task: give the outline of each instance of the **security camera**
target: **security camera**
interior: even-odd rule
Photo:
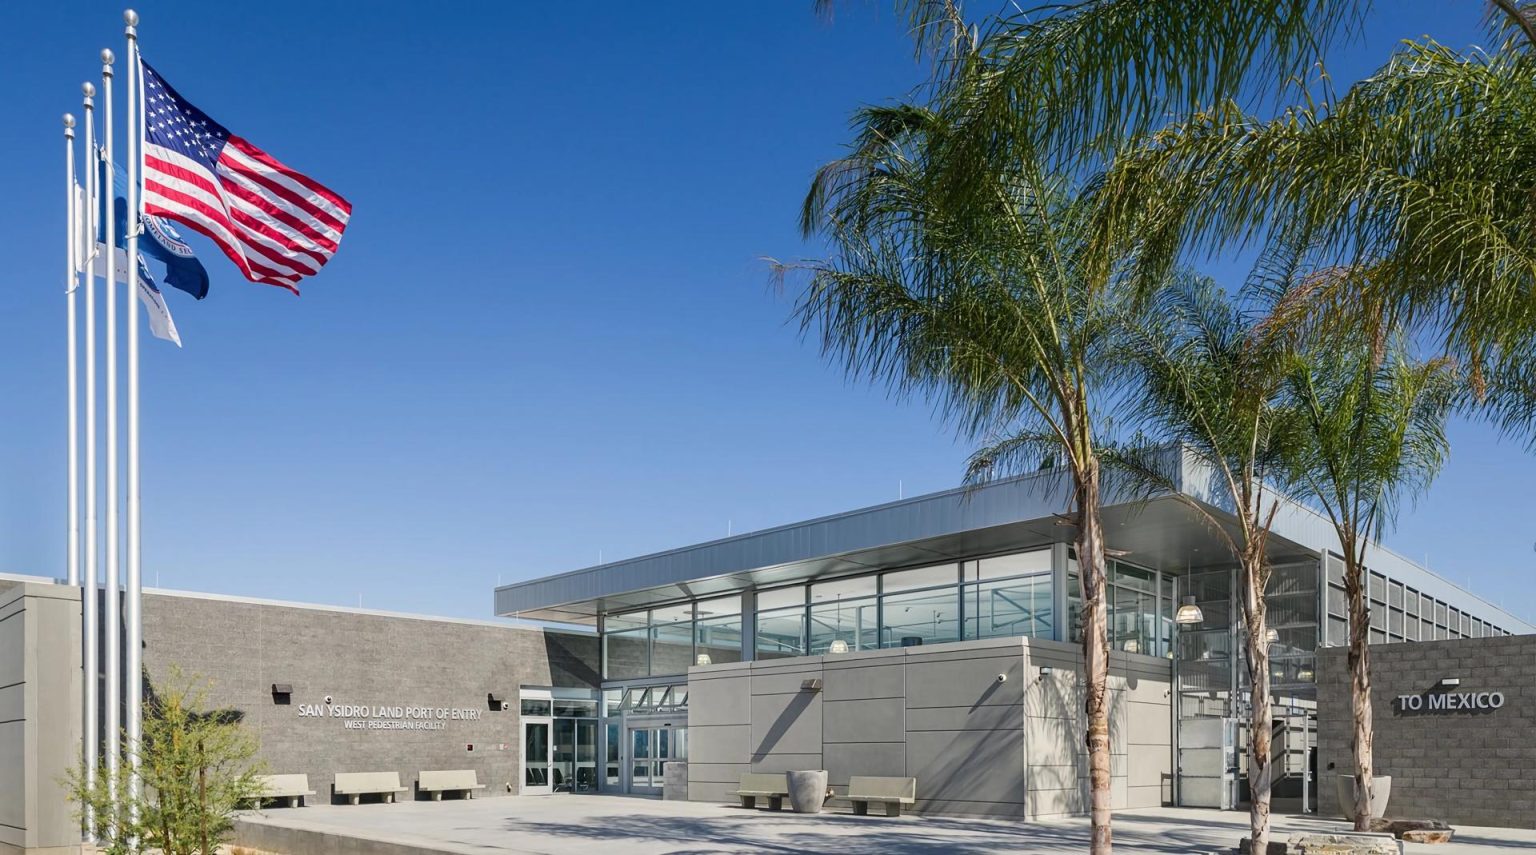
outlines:
[[[1000,673],[996,675],[996,682],[1001,683],[1006,682],[1008,676],[1004,673]]]
[[[323,703],[326,705],[331,705],[333,702],[332,696],[328,695],[324,697]]]

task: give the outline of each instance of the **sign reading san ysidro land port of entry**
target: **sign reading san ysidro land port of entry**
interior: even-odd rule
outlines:
[[[303,718],[319,717],[339,719],[346,730],[444,730],[448,721],[475,721],[482,718],[483,710],[467,708],[385,705],[335,704],[331,703],[317,704],[298,704],[298,717]]]
[[[1472,692],[1467,693],[1431,693],[1400,695],[1395,699],[1398,712],[1445,712],[1467,710],[1478,710],[1489,711],[1501,708],[1505,702],[1505,696],[1500,692]]]

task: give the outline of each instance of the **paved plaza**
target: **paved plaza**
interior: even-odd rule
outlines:
[[[1087,850],[1088,826],[1086,819],[1029,823],[981,819],[856,817],[840,812],[811,816],[743,809],[724,805],[614,796],[553,795],[452,801],[272,809],[247,821],[393,844],[379,851],[524,855],[590,855],[601,852],[647,855],[654,853],[777,853],[822,852],[899,854],[908,853],[1080,853]],[[1195,853],[1224,851],[1235,844],[1246,828],[1246,813],[1191,809],[1162,809],[1120,812],[1114,816],[1117,853]],[[1464,855],[1536,851],[1536,830],[1459,828],[1456,843],[1448,846],[1407,845],[1406,852]],[[1297,830],[1341,830],[1341,822],[1307,817],[1275,817],[1277,840]],[[334,851],[369,851],[354,845]]]

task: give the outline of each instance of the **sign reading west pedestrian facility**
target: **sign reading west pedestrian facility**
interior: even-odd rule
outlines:
[[[1453,693],[1437,692],[1435,693],[1409,694],[1396,696],[1395,704],[1399,712],[1444,712],[1468,710],[1477,711],[1489,711],[1501,708],[1505,702],[1505,696],[1500,692],[1483,692]]]
[[[298,715],[301,719],[315,717],[340,719],[345,730],[394,730],[423,731],[444,730],[448,721],[476,721],[482,718],[484,711],[472,708],[382,705],[338,704],[327,703],[323,704],[298,704]]]

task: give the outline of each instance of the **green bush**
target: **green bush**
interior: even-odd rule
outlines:
[[[86,784],[83,763],[65,779],[81,818],[94,813],[97,838],[103,850],[113,854],[156,849],[164,855],[213,855],[232,831],[234,814],[242,805],[260,797],[258,742],[242,723],[243,713],[231,710],[208,710],[206,680],[184,677],[174,668],[165,687],[146,696],[141,757],[143,789],[135,798],[128,790],[129,764],[126,755],[113,783],[102,766],[93,785]],[[113,799],[109,788],[115,782],[117,798]]]

